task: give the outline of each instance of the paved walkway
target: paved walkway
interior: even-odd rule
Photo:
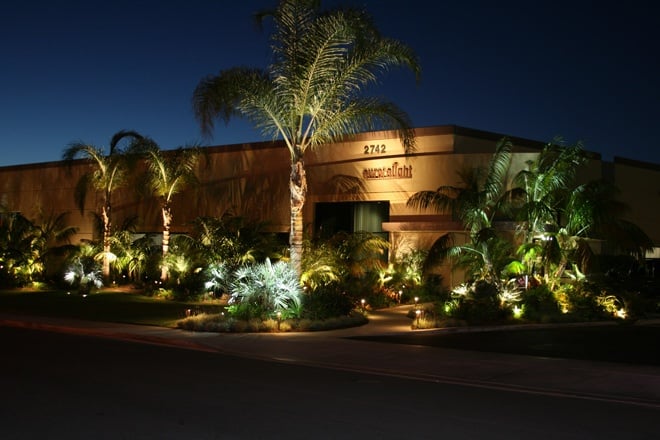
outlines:
[[[153,344],[160,344],[194,350],[201,350],[271,361],[384,375],[434,382],[458,384],[466,386],[509,390],[513,392],[545,394],[583,399],[594,399],[656,408],[660,409],[660,367],[477,352],[430,347],[384,343],[347,339],[352,336],[410,333],[410,320],[405,316],[411,306],[401,306],[371,313],[369,324],[357,328],[308,333],[236,334],[199,333],[158,327],[30,317],[0,314],[0,325],[113,338]]]

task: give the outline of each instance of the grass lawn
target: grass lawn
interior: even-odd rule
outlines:
[[[581,359],[655,365],[660,365],[660,324],[650,325],[589,325],[583,326],[565,325],[549,328],[456,332],[449,331],[411,333],[402,335],[363,337],[355,338],[380,342],[432,346],[456,349],[497,352],[552,357]],[[218,313],[223,310],[223,306],[209,303],[180,302],[155,298],[128,291],[103,291],[91,294],[86,297],[64,291],[50,291],[0,290],[0,312],[55,317],[173,327],[176,321],[185,317],[188,309],[199,312]]]
[[[191,303],[166,300],[145,296],[138,293],[117,291],[102,291],[90,294],[86,297],[73,293],[69,294],[65,291],[36,291],[12,290],[10,291],[0,291],[0,312],[111,322],[118,322],[172,327],[178,319],[185,317],[187,309],[212,313],[219,313],[224,307],[207,303]]]
[[[449,332],[417,333],[398,336],[368,337],[355,338],[381,342],[410,344],[468,350],[496,352],[551,357],[653,365],[660,365],[660,325],[604,325],[572,326],[560,325],[554,328],[502,330],[479,332]]]

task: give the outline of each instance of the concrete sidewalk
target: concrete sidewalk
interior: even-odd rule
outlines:
[[[349,339],[353,336],[410,333],[410,321],[406,316],[409,305],[371,313],[369,324],[357,328],[308,333],[234,334],[200,333],[157,327],[69,320],[0,314],[0,325],[127,340],[144,343],[166,345],[187,349],[208,351],[263,360],[436,382],[575,398],[600,400],[651,407],[660,409],[660,367],[650,366],[547,358],[373,342]]]

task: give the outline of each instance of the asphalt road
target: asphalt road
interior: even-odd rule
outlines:
[[[81,336],[12,328],[0,328],[2,351],[0,367],[0,439],[261,439],[400,439],[404,438],[501,439],[655,439],[660,431],[660,409],[632,405],[485,389],[262,361],[203,352]]]

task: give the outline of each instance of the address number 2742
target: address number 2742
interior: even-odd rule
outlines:
[[[365,145],[364,148],[364,154],[385,154],[386,152],[386,146],[385,144],[375,145],[371,144],[373,145]]]

